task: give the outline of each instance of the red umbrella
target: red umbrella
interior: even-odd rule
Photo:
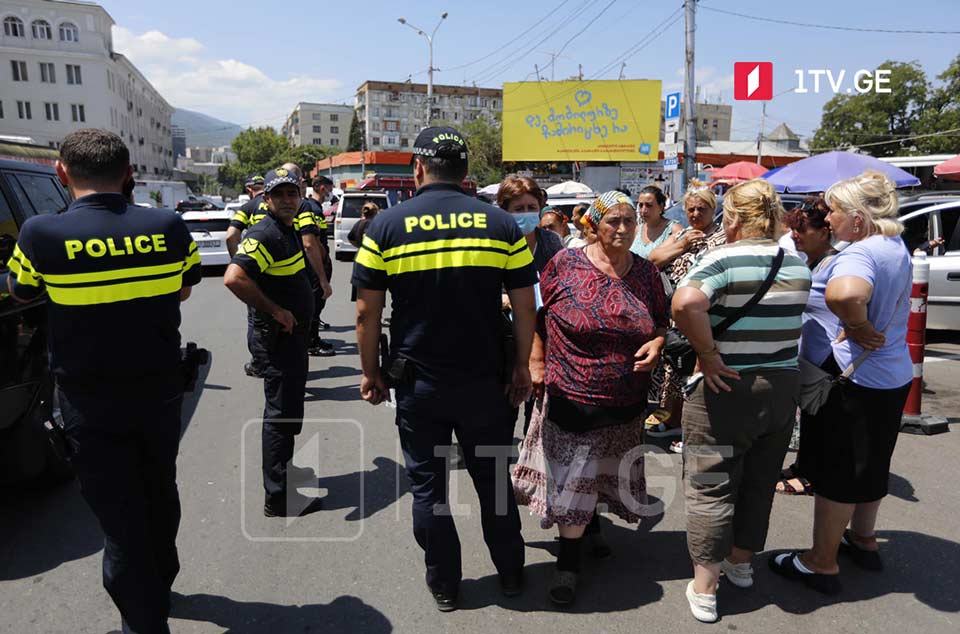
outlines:
[[[948,180],[960,180],[960,155],[959,155],[934,167],[934,176]]]
[[[755,163],[744,161],[738,161],[727,165],[713,172],[712,179],[716,180],[745,181],[760,177],[768,171],[767,168]]]

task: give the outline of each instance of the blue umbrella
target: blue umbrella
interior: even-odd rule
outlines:
[[[777,167],[769,170],[761,176],[761,178],[769,180],[771,176],[772,176],[782,170],[785,166],[780,166],[782,167]]]
[[[777,171],[771,176],[768,172],[765,176],[778,192],[799,193],[822,192],[838,181],[856,176],[869,169],[883,173],[893,180],[897,187],[907,187],[920,185],[920,180],[908,172],[870,156],[841,151],[833,151],[804,159],[790,164]]]

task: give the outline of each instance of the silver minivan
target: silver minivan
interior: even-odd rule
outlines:
[[[960,194],[936,194],[908,198],[901,201],[900,218],[905,226],[903,239],[911,251],[925,241],[940,237],[944,238],[944,244],[934,249],[928,257],[930,267],[927,320],[927,328],[935,330],[960,330]]]
[[[386,209],[391,205],[387,193],[380,191],[369,191],[347,190],[340,199],[334,221],[334,254],[336,259],[340,261],[350,259],[358,249],[352,245],[347,238],[350,231],[361,218],[361,209],[368,202],[372,202],[378,205],[381,211]]]

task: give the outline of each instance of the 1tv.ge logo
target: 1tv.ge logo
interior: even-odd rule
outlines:
[[[887,69],[868,70],[860,69],[853,74],[853,85],[844,88],[844,81],[847,76],[847,71],[842,69],[835,72],[830,69],[794,69],[798,85],[793,89],[794,93],[802,94],[811,92],[820,93],[822,85],[836,94],[843,93],[850,94],[855,92],[861,94],[872,92],[880,94],[889,94],[893,90],[889,87],[891,70]],[[734,62],[734,99],[739,100],[769,100],[773,98],[773,62]],[[812,82],[812,89],[806,84],[809,78]],[[820,83],[825,77],[826,83]]]

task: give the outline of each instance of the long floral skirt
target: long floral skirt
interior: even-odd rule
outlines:
[[[643,418],[639,417],[626,424],[608,427],[584,433],[567,432],[545,417],[549,395],[544,400],[535,404],[530,426],[521,448],[519,460],[512,474],[513,487],[518,504],[528,506],[533,513],[541,517],[541,527],[547,529],[554,525],[573,526],[588,524],[599,504],[601,512],[610,512],[630,523],[639,523],[647,503],[643,450]]]

